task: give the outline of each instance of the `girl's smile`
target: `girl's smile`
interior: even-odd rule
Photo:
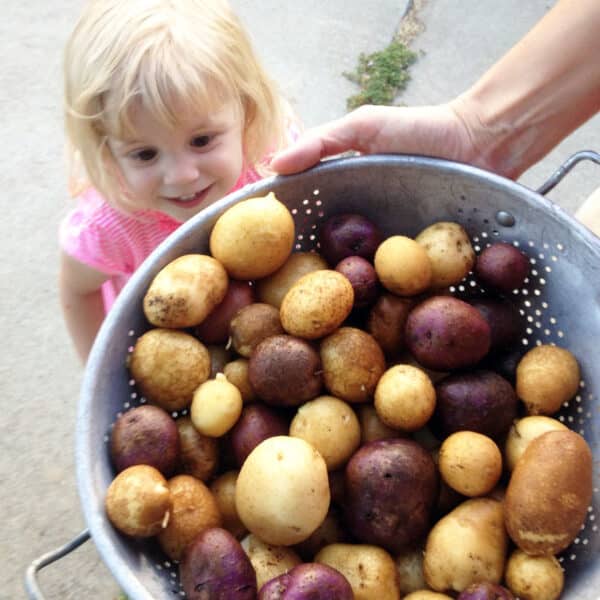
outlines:
[[[179,115],[177,123],[171,127],[160,121],[143,106],[137,105],[131,119],[134,136],[130,139],[122,139],[109,135],[108,143],[135,207],[141,209],[152,209],[162,211],[179,220],[185,221],[205,207],[226,195],[235,185],[242,171],[243,163],[242,121],[234,106],[228,105],[209,115],[204,115],[185,107],[175,113]]]

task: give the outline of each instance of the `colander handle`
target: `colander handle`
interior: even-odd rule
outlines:
[[[551,176],[545,183],[536,190],[540,194],[545,195],[555,187],[571,170],[575,165],[584,160],[590,160],[600,166],[600,153],[588,150],[584,150],[574,154],[565,161]]]
[[[73,551],[85,542],[91,537],[88,529],[84,530],[72,540],[66,544],[37,558],[31,563],[27,569],[25,577],[25,587],[28,595],[31,600],[44,600],[44,597],[38,585],[36,576],[39,571],[48,565],[60,559]]]

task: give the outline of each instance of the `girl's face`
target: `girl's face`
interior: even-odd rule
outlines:
[[[108,144],[134,202],[141,208],[161,211],[181,221],[185,221],[210,204],[224,196],[232,189],[240,176],[243,166],[242,120],[233,105],[226,105],[218,111],[208,115],[188,110],[180,111],[177,124],[171,128],[153,118],[150,112],[139,106],[132,118],[134,135],[129,140],[108,136]]]

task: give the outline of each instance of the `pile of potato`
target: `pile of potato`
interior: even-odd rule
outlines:
[[[577,360],[567,349],[542,344],[526,352],[521,341],[521,316],[510,301],[511,291],[524,285],[530,260],[511,244],[493,243],[477,256],[464,229],[454,222],[432,223],[413,239],[399,233],[385,239],[373,222],[358,214],[333,216],[319,229],[319,252],[292,252],[296,234],[291,213],[273,194],[236,203],[217,220],[210,237],[210,255],[181,255],[156,275],[144,298],[144,313],[153,327],[137,340],[127,367],[147,403],[126,412],[115,422],[109,447],[117,475],[106,493],[107,516],[117,529],[133,537],[155,537],[166,555],[179,563],[181,583],[188,598],[330,599],[485,600],[553,600],[561,595],[564,575],[556,556],[573,542],[585,519],[592,492],[592,455],[585,440],[552,416],[576,394],[581,380]],[[489,293],[460,299],[447,291],[471,273]]]

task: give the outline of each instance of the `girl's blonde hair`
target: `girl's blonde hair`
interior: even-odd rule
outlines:
[[[247,164],[265,172],[264,156],[283,146],[286,140],[286,121],[291,113],[257,59],[247,33],[225,0],[90,0],[66,46],[64,66],[65,104],[65,126],[71,153],[73,176],[83,167],[87,184],[96,188],[109,200],[122,205],[127,203],[127,196],[116,164],[107,146],[107,136],[123,137],[132,131],[131,117],[135,102],[140,103],[160,122],[172,127],[177,121],[176,108],[182,101],[203,111],[216,110],[226,102],[234,102],[243,119],[243,145]]]

